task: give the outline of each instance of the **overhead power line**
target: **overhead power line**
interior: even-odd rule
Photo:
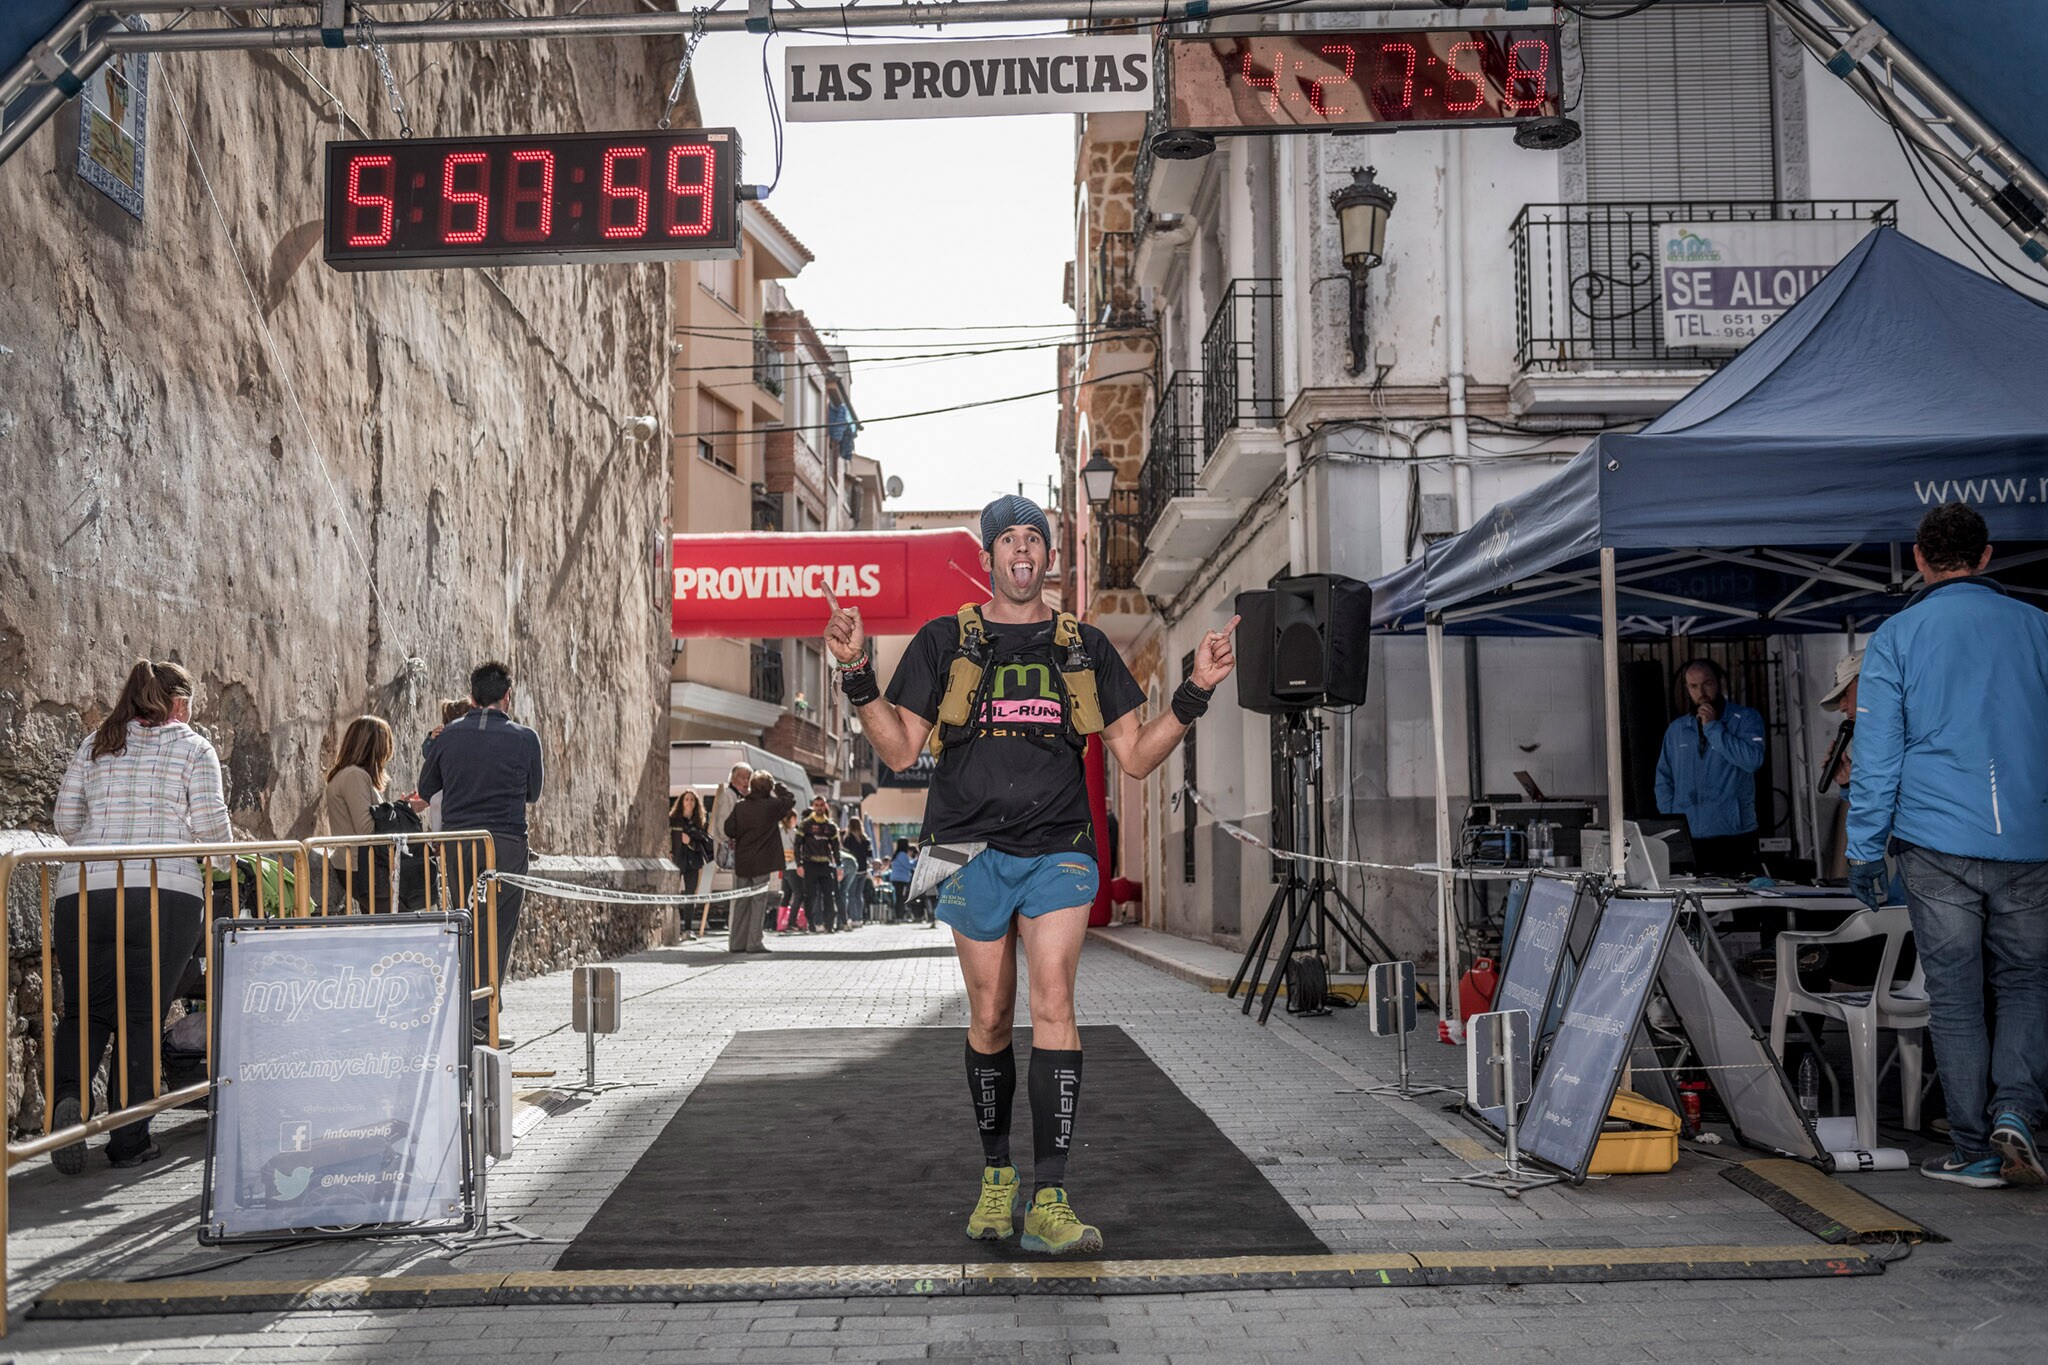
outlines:
[[[1153,378],[1149,367],[1115,372],[1068,385],[1058,385],[1045,389],[962,403],[912,412],[860,418],[860,426],[864,428],[882,423],[915,419],[1063,394],[1099,383],[1128,378]],[[802,425],[782,425],[754,428],[679,432],[673,433],[673,439],[690,439],[730,436],[759,437],[787,432],[829,432],[831,423]]]

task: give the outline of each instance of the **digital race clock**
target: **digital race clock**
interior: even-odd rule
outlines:
[[[1553,27],[1463,29],[1314,31],[1167,38],[1170,125],[1176,130],[1228,134],[1316,129],[1368,131],[1397,127],[1505,124],[1559,114],[1562,80]]]
[[[731,128],[647,132],[372,142],[334,142],[327,144],[325,260],[339,270],[367,270],[729,257],[740,255],[737,196],[740,139]]]

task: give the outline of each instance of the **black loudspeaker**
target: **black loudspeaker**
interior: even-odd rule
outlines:
[[[1234,608],[1241,619],[1236,635],[1239,706],[1256,713],[1275,714],[1329,705],[1354,705],[1366,699],[1372,595],[1368,584],[1338,575],[1314,575],[1279,580],[1269,589],[1238,594]]]

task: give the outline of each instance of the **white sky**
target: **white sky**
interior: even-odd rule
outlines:
[[[854,405],[865,424],[857,449],[903,480],[906,494],[892,508],[977,507],[1020,482],[1041,502],[1055,465],[1056,396],[903,421],[874,422],[874,418],[1053,388],[1058,382],[1055,343],[1074,318],[1061,301],[1063,269],[1073,252],[1073,123],[1072,115],[785,124],[783,176],[767,205],[817,259],[784,288],[822,333],[851,347]],[[761,74],[762,39],[737,33],[706,35],[691,69],[705,124],[740,129],[746,181],[765,183],[774,176],[773,142]],[[889,364],[863,363],[863,358],[1026,343],[1048,344],[1004,354]],[[772,39],[768,56],[780,102],[784,45],[821,45],[838,38],[789,33]],[[990,327],[1005,329],[971,332],[865,332],[852,329]],[[947,37],[928,30],[865,30],[876,38]]]

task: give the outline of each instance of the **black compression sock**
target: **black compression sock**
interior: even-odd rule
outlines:
[[[1031,1054],[1028,1081],[1034,1140],[1034,1181],[1037,1189],[1063,1186],[1081,1084],[1082,1054],[1080,1050],[1054,1050],[1034,1047]]]
[[[976,1051],[970,1038],[966,1045],[965,1059],[973,1105],[987,1166],[1011,1165],[1010,1142],[1013,1100],[1017,1076],[1014,1052],[1007,1046],[995,1054]]]

